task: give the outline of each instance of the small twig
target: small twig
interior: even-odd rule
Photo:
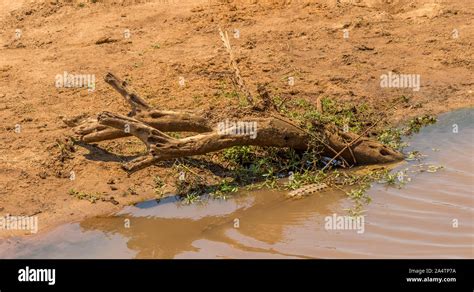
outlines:
[[[357,163],[357,161],[355,157],[351,148],[350,146],[349,148],[348,148],[352,157],[354,164],[355,166]]]
[[[326,147],[335,154],[337,155],[337,151],[330,146],[317,136],[315,135],[310,135],[315,138]],[[343,157],[342,159],[343,163],[344,163],[348,166],[350,166],[350,165]]]
[[[276,106],[278,111],[280,111],[282,107],[290,98],[290,96],[285,96],[287,97],[284,97],[280,103]]]
[[[380,122],[383,118],[382,116],[380,119],[376,121],[373,125],[368,128],[362,133],[359,135],[348,144],[333,157],[322,169],[323,172],[327,167],[329,167],[332,162],[344,152],[347,148],[351,146],[366,134]]]
[[[244,93],[246,96],[248,103],[253,106],[254,104],[253,98],[250,92],[246,86],[244,81],[240,73],[240,71],[235,60],[232,49],[230,43],[229,37],[227,31],[223,32],[219,26],[219,33],[222,41],[229,55],[231,69],[232,69],[235,76],[234,80],[240,91]]]
[[[200,178],[201,178],[199,174],[192,170],[188,167],[182,162],[179,162],[181,163],[177,166],[182,167],[187,171],[191,173]]]
[[[316,107],[317,111],[321,114],[323,113],[323,109],[322,105],[321,96],[317,96],[319,97],[316,100]]]

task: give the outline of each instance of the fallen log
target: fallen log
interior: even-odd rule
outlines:
[[[235,134],[235,124],[221,129],[214,120],[201,115],[188,112],[161,110],[152,107],[135,93],[128,88],[126,83],[110,73],[105,76],[105,81],[121,94],[130,105],[131,111],[128,116],[105,112],[100,113],[97,118],[86,119],[68,124],[73,126],[78,139],[87,143],[97,142],[129,136],[136,136],[147,146],[148,154],[122,165],[124,169],[132,172],[154,164],[155,162],[196,155],[201,155],[235,146],[287,147],[302,151],[308,150],[310,146],[311,135],[291,121],[271,109],[267,109],[265,114],[261,114],[261,108],[254,108],[253,111],[258,111],[258,115],[240,118],[247,123],[255,123],[257,131],[255,137],[245,134]],[[332,157],[339,152],[342,159],[358,165],[393,162],[403,158],[402,154],[387,147],[376,141],[362,137],[348,147],[348,142],[357,138],[356,134],[340,132],[332,125],[321,125],[317,133],[320,138],[317,146],[320,150],[321,155]],[[178,139],[169,136],[164,132],[194,132],[198,135]]]

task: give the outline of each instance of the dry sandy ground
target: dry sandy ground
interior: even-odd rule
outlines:
[[[222,96],[222,91],[230,87],[228,61],[218,35],[218,25],[230,32],[239,31],[240,36],[231,38],[244,77],[253,91],[258,82],[267,82],[273,94],[291,98],[303,98],[313,101],[320,95],[340,101],[361,100],[383,105],[387,100],[402,95],[411,97],[410,106],[395,110],[391,122],[398,123],[412,116],[470,106],[474,88],[474,2],[462,0],[453,1],[431,0],[303,1],[242,1],[238,2],[158,0],[152,1],[70,1],[60,0],[38,1],[0,1],[0,215],[38,215],[40,231],[62,223],[113,212],[132,202],[154,197],[153,178],[159,175],[172,186],[173,176],[165,165],[152,167],[129,176],[119,168],[121,157],[112,153],[135,153],[143,147],[133,138],[99,144],[110,153],[93,148],[77,147],[73,157],[62,163],[57,159],[59,152],[56,141],[71,132],[62,122],[62,118],[86,113],[92,116],[104,110],[126,114],[128,109],[120,96],[101,79],[109,71],[127,80],[144,97],[157,107],[164,109],[192,109],[214,104],[218,110],[233,100]],[[405,74],[421,74],[421,90],[380,88],[380,76],[390,71]],[[91,93],[85,88],[59,88],[55,86],[55,76],[65,73],[96,75],[96,88]],[[102,202],[92,203],[67,195],[70,189],[89,192],[105,192],[120,203]],[[121,196],[130,186],[134,186],[138,195]],[[113,41],[97,45],[95,41],[108,36]],[[13,235],[12,231],[0,231],[0,237]],[[287,79],[294,76],[294,86],[289,86]],[[107,182],[115,179],[115,191]],[[185,87],[178,84],[181,77],[185,79]],[[348,38],[344,38],[344,28],[349,32]],[[75,180],[70,179],[71,170],[75,175]]]

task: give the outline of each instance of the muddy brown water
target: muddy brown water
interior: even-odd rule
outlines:
[[[473,196],[474,172],[474,109],[465,109],[441,115],[437,124],[424,128],[420,133],[406,139],[410,145],[405,151],[417,150],[426,156],[420,161],[408,161],[397,166],[392,172],[405,171],[412,181],[400,188],[375,183],[369,191],[372,202],[366,206],[364,232],[359,234],[356,230],[326,230],[325,225],[325,216],[347,215],[347,211],[353,204],[341,191],[326,191],[298,200],[286,200],[284,192],[262,190],[243,192],[229,200],[209,200],[191,205],[183,205],[174,197],[159,201],[149,201],[125,208],[115,216],[89,219],[82,222],[63,225],[45,234],[26,238],[15,238],[3,241],[0,245],[0,258],[474,258],[474,201]],[[428,165],[445,167],[436,171]]]

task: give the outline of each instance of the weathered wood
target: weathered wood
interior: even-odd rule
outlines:
[[[337,154],[344,161],[355,161],[359,164],[368,164],[393,162],[404,158],[401,154],[387,147],[376,141],[350,133],[341,133],[335,127],[328,125],[319,125],[318,130],[318,145],[310,144],[312,136],[286,117],[281,116],[275,109],[265,89],[260,86],[259,91],[262,101],[259,105],[252,107],[252,111],[265,113],[247,117],[243,116],[238,119],[250,123],[256,123],[255,136],[244,134],[232,134],[234,125],[220,127],[203,114],[180,111],[171,111],[153,108],[143,99],[129,89],[126,83],[110,73],[105,76],[105,81],[121,94],[133,110],[126,116],[103,111],[97,118],[89,118],[67,123],[73,130],[80,140],[89,143],[131,136],[137,137],[147,146],[148,154],[126,163],[123,167],[130,172],[152,165],[156,162],[183,157],[205,154],[234,146],[243,146],[286,147],[303,151],[311,147],[317,146],[321,151],[321,155],[333,157]],[[193,132],[197,135],[179,139],[169,136],[165,132]],[[346,141],[353,141],[350,145]]]

